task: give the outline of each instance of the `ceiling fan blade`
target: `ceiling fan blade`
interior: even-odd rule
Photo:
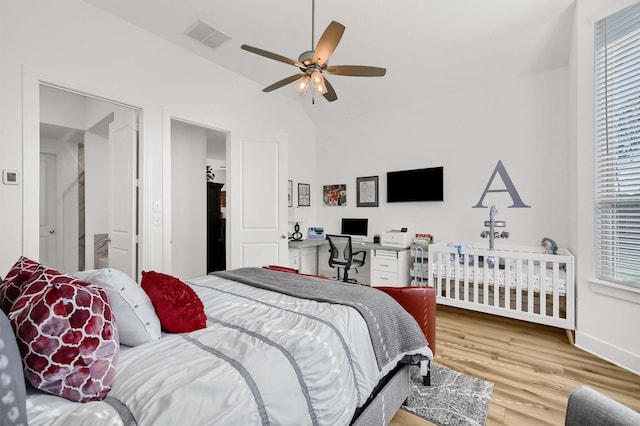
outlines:
[[[365,66],[351,65],[338,65],[336,66],[330,66],[322,71],[335,75],[349,76],[372,77],[384,76],[387,73],[385,68]]]
[[[327,101],[332,102],[338,99],[335,91],[333,87],[326,78],[324,80],[326,88],[327,88],[327,92],[323,94],[323,95]]]
[[[306,68],[306,66],[298,61],[285,57],[281,55],[277,54],[261,49],[244,44],[240,46],[244,50],[278,61],[292,65],[302,68]]]
[[[324,65],[335,49],[341,39],[345,29],[345,26],[333,20],[328,26],[320,38],[315,49],[312,61],[319,66]]]
[[[263,92],[270,92],[293,82],[303,76],[302,74],[296,74],[291,76],[290,76],[283,79],[263,89]]]

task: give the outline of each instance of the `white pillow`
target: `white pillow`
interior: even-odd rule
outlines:
[[[160,321],[148,296],[138,284],[124,272],[110,268],[76,272],[74,276],[82,280],[103,288],[107,294],[112,311],[115,317],[121,343],[128,346],[134,346],[158,339],[161,335]]]

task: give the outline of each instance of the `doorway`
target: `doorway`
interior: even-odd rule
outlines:
[[[41,83],[39,87],[40,113],[40,261],[65,273],[107,267],[112,267],[123,271],[135,279],[138,273],[138,216],[137,207],[138,189],[136,185],[138,178],[138,132],[139,110],[107,100]]]
[[[206,274],[210,272],[226,269],[226,257],[227,233],[226,229],[227,209],[227,133],[219,130],[172,117],[170,121],[171,131],[171,266],[172,275],[185,279]]]

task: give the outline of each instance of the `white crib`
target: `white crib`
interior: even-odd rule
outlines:
[[[542,248],[526,248],[514,250],[492,250],[459,244],[436,243],[428,247],[428,285],[436,287],[437,303],[566,329],[570,343],[573,344],[573,332],[575,324],[574,256],[565,249],[559,249],[557,255],[545,254]]]

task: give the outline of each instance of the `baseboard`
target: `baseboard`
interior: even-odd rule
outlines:
[[[635,374],[640,375],[640,354],[636,354],[615,346],[586,334],[576,331],[575,336],[575,346],[581,349]]]

